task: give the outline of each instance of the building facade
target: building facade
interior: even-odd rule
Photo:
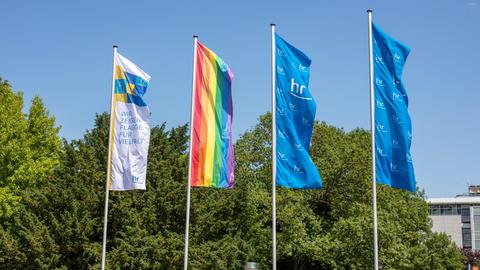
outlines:
[[[480,186],[470,186],[468,193],[463,194],[450,198],[433,198],[427,199],[429,206],[429,215],[432,221],[432,230],[435,232],[443,232],[450,236],[453,241],[461,248],[468,248],[480,250]]]

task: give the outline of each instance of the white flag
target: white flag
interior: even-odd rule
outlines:
[[[146,181],[147,159],[150,135],[150,128],[149,123],[150,113],[148,107],[143,100],[143,96],[146,92],[150,76],[126,58],[117,53],[115,56],[115,72],[113,112],[113,120],[110,132],[110,136],[112,136],[112,143],[110,151],[111,160],[109,160],[110,172],[110,190],[117,190],[146,189]]]

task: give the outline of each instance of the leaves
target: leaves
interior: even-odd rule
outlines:
[[[33,97],[28,116],[22,112],[23,106],[23,97],[22,93],[14,93],[8,83],[0,79],[0,120],[0,220],[7,218],[14,214],[20,200],[19,193],[26,188],[35,186],[45,180],[48,175],[51,174],[58,164],[61,151],[61,141],[58,135],[59,128],[55,126],[55,119],[51,116],[45,108],[42,101],[39,97]]]
[[[39,98],[34,98],[28,115],[22,113],[23,100],[21,94],[12,93],[9,85],[1,81],[0,113],[5,116],[0,121],[0,202],[2,217],[0,221],[0,263],[3,269],[100,269],[109,121],[108,113],[96,115],[94,128],[86,133],[82,139],[62,143],[58,138],[58,129]],[[356,129],[348,132],[324,123],[315,123],[310,153],[322,176],[324,188],[320,190],[297,190],[277,187],[277,243],[278,269],[371,269],[373,264],[370,135],[366,130]],[[257,125],[243,134],[235,144],[236,162],[236,183],[233,189],[192,188],[191,197],[189,269],[242,269],[246,261],[257,261],[267,270],[271,264],[272,229],[271,172],[271,114],[261,116]],[[182,269],[184,242],[188,161],[188,126],[184,125],[168,130],[165,124],[151,128],[146,191],[110,192],[108,220],[107,269]],[[465,259],[446,235],[431,232],[427,208],[422,192],[412,193],[378,185],[378,213],[380,265],[384,269],[461,269]]]

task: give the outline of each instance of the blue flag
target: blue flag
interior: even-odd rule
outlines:
[[[375,113],[376,181],[397,188],[408,190],[414,192],[416,188],[416,185],[412,160],[410,153],[410,149],[412,138],[412,127],[410,117],[408,113],[408,97],[401,79],[403,68],[407,57],[411,49],[398,41],[392,38],[385,33],[374,24],[372,24],[373,44],[374,80]]]
[[[276,181],[277,185],[291,188],[310,189],[318,189],[322,187],[322,183],[320,175],[309,155],[310,142],[312,134],[316,109],[316,104],[308,88],[310,67],[311,61],[305,54],[288,43],[275,33],[276,57],[276,130],[277,134],[276,143],[276,154],[277,158],[276,169]]]

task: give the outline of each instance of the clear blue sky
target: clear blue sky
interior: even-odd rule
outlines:
[[[410,98],[410,110],[414,131],[412,151],[418,184],[430,197],[451,196],[466,191],[467,183],[480,185],[480,105],[480,0],[382,1],[119,1],[40,1],[2,0],[0,23],[0,76],[10,81],[15,90],[23,91],[28,102],[35,94],[41,96],[61,127],[61,135],[68,139],[80,138],[86,130],[92,128],[94,115],[109,110],[112,56],[112,44],[117,44],[121,53],[136,63],[152,76],[150,88],[145,98],[151,109],[153,126],[165,122],[171,127],[189,122],[192,52],[192,34],[198,34],[201,41],[212,49],[231,66],[235,74],[233,85],[234,99],[234,133],[236,138],[247,129],[255,125],[258,116],[270,109],[270,22],[276,22],[278,33],[305,52],[312,60],[310,88],[316,98],[318,107],[316,119],[350,130],[356,127],[369,128],[368,56],[367,45],[367,8],[373,8],[374,21],[391,35],[409,45],[412,49],[404,71],[404,82]]]

